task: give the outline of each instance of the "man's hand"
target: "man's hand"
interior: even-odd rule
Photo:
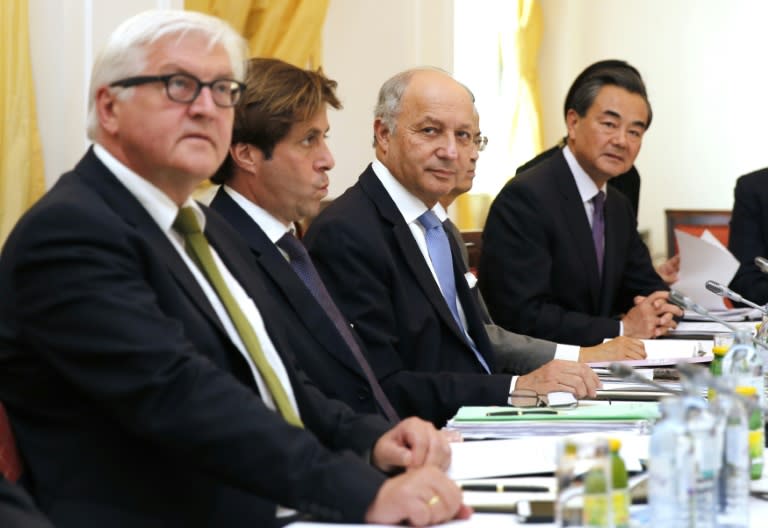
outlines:
[[[381,436],[374,446],[372,456],[373,465],[383,471],[388,472],[398,468],[415,468],[427,465],[432,465],[446,471],[450,463],[451,451],[447,435],[439,431],[430,423],[418,418],[413,417],[405,419]]]
[[[389,479],[381,487],[365,516],[366,523],[398,525],[404,523],[413,526],[422,526],[440,523],[453,519],[468,519],[473,511],[463,503],[462,493],[458,486],[439,470],[433,467],[421,467]]]
[[[640,340],[624,336],[620,336],[601,344],[590,347],[581,347],[579,355],[579,362],[597,362],[645,359],[646,355],[644,344]]]
[[[578,362],[555,359],[526,375],[518,377],[515,389],[530,389],[539,394],[546,394],[550,392],[570,392],[578,398],[595,397],[596,391],[601,385],[598,377],[587,364]]]
[[[666,334],[678,324],[673,320],[673,316],[683,316],[682,308],[668,302],[669,293],[665,291],[657,291],[646,297],[638,296],[634,299],[635,306],[627,312],[622,319],[624,335],[629,337],[642,338],[655,338]]]
[[[666,284],[670,285],[677,281],[680,265],[680,255],[678,254],[660,264],[656,267],[656,271],[661,278]]]

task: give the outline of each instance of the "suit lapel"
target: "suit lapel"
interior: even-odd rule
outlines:
[[[365,379],[364,375],[354,358],[350,362],[351,352],[346,344],[323,309],[280,252],[254,220],[222,189],[220,188],[210,206],[223,216],[247,243],[262,273],[274,283],[282,293],[286,301],[298,315],[307,332],[314,337],[333,357],[337,357],[344,367],[352,370]]]
[[[416,281],[443,321],[459,339],[468,344],[466,338],[454,319],[442,294],[437,283],[425,261],[424,257],[415,240],[409,226],[405,222],[397,207],[369,165],[359,180],[363,190],[369,197],[383,219],[392,226],[393,234],[409,268],[416,277]],[[465,280],[462,275],[461,280]]]
[[[170,272],[181,288],[200,311],[204,313],[211,323],[224,333],[226,332],[208,299],[180,255],[146,210],[93,153],[91,148],[75,169],[82,174],[89,185],[99,193],[108,205],[130,225],[140,232],[144,238],[159,254],[161,258],[167,265]]]
[[[598,309],[599,305],[601,286],[591,228],[573,176],[561,151],[554,155],[553,162],[561,165],[555,169],[556,187],[559,191],[561,210],[574,243],[577,249],[576,253],[589,284],[590,297],[594,310]]]

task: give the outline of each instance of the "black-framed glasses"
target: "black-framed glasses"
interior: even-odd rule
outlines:
[[[194,101],[204,87],[208,87],[211,92],[212,99],[217,106],[224,107],[231,107],[237,104],[245,88],[244,84],[232,79],[218,79],[208,82],[204,82],[192,75],[184,73],[176,73],[164,75],[150,75],[129,77],[110,83],[109,87],[122,87],[126,88],[156,82],[161,82],[165,84],[167,98],[175,102],[188,104]]]
[[[483,135],[481,135],[474,138],[473,141],[476,146],[478,151],[483,151],[486,147],[488,143],[488,137]]]
[[[528,389],[515,390],[510,393],[508,402],[511,406],[519,408],[539,408],[564,409],[576,408],[579,404],[575,400],[564,403],[550,402],[546,394],[540,394]]]

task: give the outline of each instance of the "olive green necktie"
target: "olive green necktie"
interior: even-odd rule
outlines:
[[[283,386],[264,355],[257,336],[226,284],[220,272],[213,259],[209,244],[198,224],[194,211],[191,207],[185,207],[180,209],[173,226],[184,238],[186,251],[213,287],[230,317],[247,351],[265,382],[278,410],[287,422],[295,426],[304,427],[293,407]]]

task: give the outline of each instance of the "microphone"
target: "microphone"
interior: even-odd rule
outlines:
[[[754,263],[762,273],[768,273],[768,259],[765,258],[760,256],[758,256],[754,258]]]
[[[669,295],[669,301],[684,309],[693,311],[700,315],[723,325],[734,333],[738,331],[737,327],[719,317],[714,315],[706,309],[689,298],[677,290],[671,289]]]
[[[768,314],[768,310],[764,307],[744,298],[743,297],[727,287],[722,285],[715,281],[709,280],[705,284],[706,289],[715,294],[722,297],[725,297],[735,302],[745,304],[760,311],[764,314]],[[768,261],[766,261],[767,265]]]
[[[630,380],[647,385],[651,386],[660,391],[676,395],[680,395],[680,392],[669,388],[663,385],[645,377],[639,374],[630,366],[620,362],[613,362],[609,364],[609,371],[615,376],[619,378]]]

